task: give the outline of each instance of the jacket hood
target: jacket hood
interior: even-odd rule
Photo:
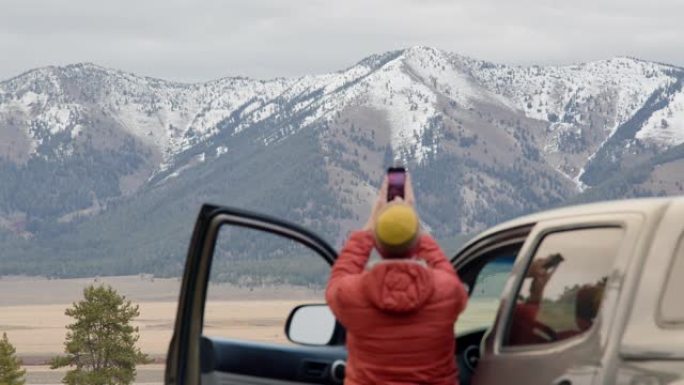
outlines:
[[[363,292],[373,305],[383,311],[395,313],[407,313],[419,310],[431,296],[434,290],[433,277],[430,270],[419,263],[412,261],[384,261],[377,264],[362,277]]]

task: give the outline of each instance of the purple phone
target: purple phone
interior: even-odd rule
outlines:
[[[398,196],[403,199],[405,198],[404,193],[405,188],[406,172],[404,167],[390,167],[387,172],[388,176],[387,202],[394,200]]]

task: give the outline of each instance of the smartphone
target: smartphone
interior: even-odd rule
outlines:
[[[405,191],[406,171],[404,167],[390,167],[387,172],[388,177],[387,202],[394,200],[398,196],[405,200]]]
[[[544,263],[543,268],[547,270],[557,267],[560,263],[564,261],[564,259],[560,253],[556,253],[556,254],[551,255],[548,261]]]

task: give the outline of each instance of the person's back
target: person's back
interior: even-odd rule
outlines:
[[[354,273],[354,268],[363,267],[373,246],[373,235],[368,232],[359,232],[352,235],[335,266],[327,292],[327,300],[334,313],[347,330],[347,343],[349,355],[345,384],[457,384],[458,374],[455,359],[454,323],[466,304],[466,293],[456,275],[434,241],[427,235],[421,236],[417,256],[426,260],[430,267],[413,260],[380,262],[369,271]]]
[[[435,241],[428,234],[416,235],[412,241],[411,252],[401,258],[384,259],[369,270],[365,269],[370,253],[378,244],[378,230],[366,228],[351,235],[333,268],[326,293],[326,299],[334,314],[347,331],[348,357],[345,384],[458,384],[458,371],[455,360],[454,323],[466,305],[467,295],[464,288],[449,262]]]

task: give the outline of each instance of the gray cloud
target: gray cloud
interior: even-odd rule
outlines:
[[[491,61],[516,64],[555,64],[579,62],[623,55],[683,65],[684,3],[678,0],[661,0],[648,3],[635,0],[578,0],[574,1],[530,0],[297,0],[201,1],[179,0],[120,0],[107,2],[87,0],[0,0],[0,54],[0,80],[35,67],[86,61],[152,76],[176,80],[197,81],[239,75],[265,78],[334,71],[348,66],[370,54],[415,45],[427,45]]]

